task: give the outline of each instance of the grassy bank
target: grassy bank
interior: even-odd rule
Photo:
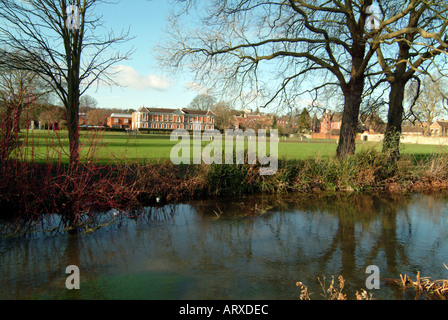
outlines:
[[[81,143],[81,155],[84,161],[93,161],[99,164],[111,164],[119,162],[130,163],[137,161],[154,162],[161,160],[169,160],[172,147],[176,145],[178,141],[170,141],[170,135],[157,135],[140,133],[136,135],[130,135],[124,132],[86,131],[81,131],[80,135]],[[67,131],[53,131],[35,130],[24,132],[22,138],[25,148],[21,150],[17,158],[43,163],[56,162],[67,163],[69,148]],[[311,158],[330,159],[336,154],[337,140],[313,139],[309,140],[296,138],[281,138],[278,147],[279,158],[287,160],[305,160]],[[444,153],[448,150],[444,146],[402,144],[401,150],[403,154],[424,157],[437,153]],[[382,147],[381,143],[357,141],[356,152],[361,152],[373,148],[379,152]],[[202,142],[203,148],[208,142]]]
[[[269,176],[259,176],[259,165],[204,165],[173,165],[168,159],[149,162],[130,161],[104,164],[89,161],[83,162],[76,174],[69,173],[66,165],[62,162],[46,162],[11,159],[2,163],[0,169],[0,203],[4,217],[24,217],[35,219],[44,214],[58,213],[62,215],[68,213],[79,215],[116,208],[122,210],[160,203],[167,203],[193,199],[266,193],[269,194],[295,192],[307,193],[327,191],[350,192],[416,192],[448,189],[448,154],[441,153],[423,157],[411,154],[404,154],[398,162],[390,162],[387,157],[375,148],[367,148],[344,160],[320,157],[304,159],[279,159],[279,167],[276,174]]]

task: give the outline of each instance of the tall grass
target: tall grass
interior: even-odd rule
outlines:
[[[374,149],[365,149],[345,159],[315,157],[306,159],[279,159],[279,167],[275,175],[263,176],[259,174],[260,164],[247,164],[174,165],[168,160],[150,161],[121,161],[126,155],[114,154],[115,161],[103,162],[98,161],[107,145],[103,142],[104,132],[96,130],[86,134],[82,147],[83,159],[77,172],[70,172],[65,160],[67,156],[66,137],[57,132],[33,136],[28,130],[21,133],[21,141],[13,151],[3,152],[6,156],[0,159],[0,204],[4,210],[0,218],[17,218],[36,219],[45,214],[58,214],[77,219],[82,215],[88,215],[92,212],[114,208],[121,210],[148,205],[205,197],[237,196],[259,193],[315,192],[326,191],[358,192],[373,191],[405,192],[448,189],[448,154],[440,153],[424,158],[415,157],[411,154],[405,154],[397,161],[391,161],[389,156]],[[41,136],[44,141],[37,141],[36,136]]]
[[[264,192],[271,193],[294,192],[329,191],[396,191],[400,192],[447,189],[448,185],[448,154],[436,154],[428,158],[418,160],[410,154],[403,155],[399,161],[390,161],[389,156],[374,149],[367,149],[344,159],[331,158],[323,159],[319,157],[305,160],[279,160],[279,167],[276,174],[269,176],[258,176],[259,165],[244,165],[234,166],[230,165],[210,166],[207,175],[207,183],[210,193],[222,195],[236,195],[248,192]]]

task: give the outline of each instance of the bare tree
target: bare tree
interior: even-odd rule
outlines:
[[[448,23],[447,16],[448,6],[445,0],[434,0],[424,1],[410,0],[406,1],[391,2],[386,6],[382,6],[380,1],[381,12],[384,19],[388,17],[403,13],[405,17],[388,25],[388,33],[379,39],[382,43],[377,49],[377,55],[381,71],[386,76],[378,83],[385,82],[390,86],[389,97],[389,104],[387,124],[383,144],[383,151],[390,152],[391,158],[398,159],[399,155],[399,146],[402,123],[405,117],[403,104],[406,85],[411,79],[415,79],[417,84],[421,83],[418,77],[421,74],[428,74],[432,68],[441,72],[446,61],[446,54],[448,47],[447,38],[445,34]],[[403,2],[407,4],[410,10],[403,11]],[[419,88],[417,88],[414,101],[418,98]],[[411,107],[410,112],[413,112]]]
[[[377,23],[371,24],[379,19],[372,14],[372,0],[317,0],[313,1],[295,0],[282,1],[256,0],[221,0],[207,1],[205,10],[197,10],[208,14],[200,19],[200,26],[192,32],[181,25],[181,18],[183,14],[193,11],[199,3],[193,0],[177,0],[178,4],[185,4],[181,12],[176,12],[172,19],[168,31],[170,37],[161,47],[160,61],[167,67],[177,70],[188,65],[196,74],[197,79],[218,92],[225,92],[235,95],[244,96],[251,92],[255,95],[266,97],[265,106],[271,104],[285,106],[291,108],[297,98],[304,93],[315,92],[327,86],[333,86],[339,89],[344,98],[343,117],[337,154],[340,158],[354,153],[357,128],[360,106],[367,83],[366,79],[371,71],[371,59],[383,42],[396,37],[396,30],[390,30],[389,26],[397,23],[423,2],[418,0],[402,1],[399,11]],[[377,1],[387,7],[391,1]]]
[[[8,156],[10,151],[19,144],[19,137],[21,118],[23,111],[38,102],[41,98],[49,93],[49,91],[33,72],[20,70],[12,70],[4,68],[0,73],[0,136],[1,140],[0,153],[1,151],[0,159],[4,159]]]
[[[0,26],[0,64],[16,69],[31,71],[37,74],[48,83],[63,103],[66,114],[70,147],[70,168],[75,169],[79,162],[79,98],[92,84],[102,81],[109,83],[113,81],[108,70],[112,65],[129,57],[131,50],[122,55],[118,53],[108,54],[107,52],[113,45],[121,43],[128,39],[128,32],[123,32],[116,37],[112,32],[105,34],[100,31],[101,23],[101,17],[94,15],[95,5],[102,2],[98,0],[0,0],[0,18],[3,22]]]
[[[211,109],[212,111],[215,115],[215,127],[218,129],[227,129],[232,128],[232,121],[234,113],[229,104],[223,101],[221,101],[213,105]]]
[[[48,128],[46,129],[55,129],[56,124],[60,125],[62,121],[64,116],[63,111],[60,107],[48,105],[41,111],[39,115],[38,120]]]
[[[429,76],[425,76],[421,82],[419,88],[420,92],[418,98],[416,99],[413,112],[419,121],[424,124],[424,135],[430,135],[430,126],[437,118],[446,114],[447,113],[446,106],[444,103],[445,99],[448,95],[447,81],[443,77]],[[416,86],[409,86],[410,96],[415,96]]]
[[[80,97],[80,111],[84,110],[84,112],[86,112],[92,109],[96,109],[96,108],[98,104],[97,100],[89,95],[85,94],[84,95]]]
[[[110,115],[111,114],[110,110],[104,109],[92,109],[87,112],[86,117],[87,121],[89,125],[98,126],[105,126],[107,123],[107,119]]]
[[[189,108],[201,110],[205,110],[206,111],[211,109],[211,108],[215,103],[215,98],[212,96],[208,94],[199,94],[190,102],[189,107]]]

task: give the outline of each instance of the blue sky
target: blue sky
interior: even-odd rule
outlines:
[[[130,34],[134,39],[120,46],[120,51],[124,52],[132,46],[135,50],[130,60],[120,62],[116,67],[121,72],[118,81],[127,87],[110,86],[106,87],[92,87],[85,93],[96,99],[100,108],[121,108],[126,109],[131,108],[136,109],[142,106],[165,107],[186,107],[199,92],[188,88],[188,83],[194,80],[188,74],[174,79],[167,75],[158,67],[153,52],[154,47],[163,40],[169,9],[169,1],[163,0],[122,0],[116,4],[102,4],[95,9],[102,15],[102,20],[106,29],[111,30],[118,34],[124,29],[130,28]]]

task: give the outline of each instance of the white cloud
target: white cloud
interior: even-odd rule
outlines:
[[[115,76],[117,84],[142,91],[150,88],[154,89],[161,90],[167,89],[170,85],[170,81],[158,76],[151,74],[146,76],[139,73],[132,67],[121,65],[119,65],[114,68],[117,73]]]

